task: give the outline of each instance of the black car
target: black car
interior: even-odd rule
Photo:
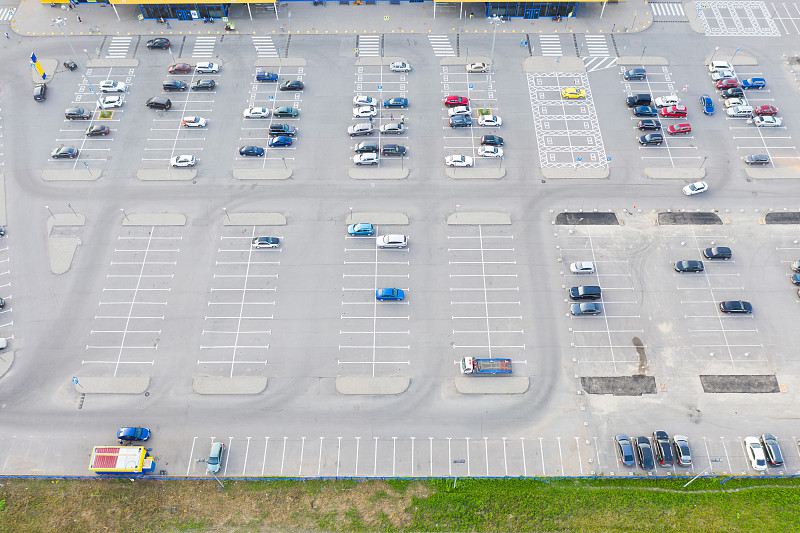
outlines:
[[[721,312],[725,313],[729,313],[748,314],[752,313],[752,306],[749,301],[736,300],[731,301],[724,301],[720,302],[719,307]]]
[[[171,100],[167,98],[161,97],[153,97],[146,101],[146,106],[152,109],[158,109],[167,110],[171,108]]]
[[[216,87],[216,82],[211,79],[199,79],[194,82],[191,88],[193,90],[212,90]]]
[[[598,286],[576,286],[570,288],[568,291],[569,295],[572,300],[597,300],[601,298],[601,288]]]
[[[650,106],[637,106],[633,108],[633,114],[636,116],[653,117],[658,115],[658,109],[654,107]]]
[[[280,124],[276,123],[270,125],[268,131],[271,136],[279,135],[288,136],[292,137],[296,135],[296,127],[285,124]]]
[[[502,137],[495,135],[483,135],[480,143],[481,145],[496,146],[501,146],[505,143]]]
[[[354,150],[357,153],[365,153],[369,152],[376,153],[379,151],[379,145],[377,141],[363,141],[356,146]]]
[[[149,49],[168,49],[170,46],[170,40],[166,38],[155,38],[147,41],[146,46]]]
[[[110,131],[107,125],[93,125],[88,128],[85,133],[86,136],[95,136],[108,135]]]
[[[700,272],[704,271],[704,265],[702,261],[696,260],[684,260],[680,261],[677,261],[674,266],[675,271],[680,272]]]
[[[405,146],[400,145],[396,144],[385,144],[381,150],[381,154],[387,156],[402,156],[406,155],[407,150]]]
[[[640,468],[645,469],[654,469],[654,458],[651,444],[648,438],[643,436],[636,437],[636,454]]]
[[[765,165],[771,162],[769,155],[763,154],[754,154],[745,156],[744,161],[748,164],[758,164]]]
[[[254,156],[259,157],[263,156],[265,152],[264,148],[250,145],[251,146],[243,146],[239,148],[239,154],[243,156]]]
[[[663,143],[663,135],[658,133],[652,133],[639,137],[638,141],[642,145],[659,145]]]
[[[656,458],[660,465],[664,467],[672,466],[674,461],[669,436],[665,431],[655,431],[653,434],[653,440]]]
[[[740,98],[744,96],[744,90],[739,87],[732,88],[726,89],[721,92],[722,97],[726,99],[731,98]]]
[[[175,91],[185,91],[188,87],[186,83],[182,81],[176,80],[165,80],[162,85],[163,90],[170,92]]]
[[[615,440],[622,464],[626,466],[634,466],[635,462],[633,449],[629,437],[624,434],[615,435]]]
[[[642,80],[646,78],[646,73],[645,69],[641,68],[636,68],[625,71],[623,75],[625,80]]]
[[[76,158],[79,154],[79,150],[73,147],[59,147],[61,148],[54,149],[51,153],[51,157],[56,159],[63,158]]]
[[[721,259],[726,260],[732,258],[732,250],[728,247],[711,247],[703,250],[703,255],[708,259]]]
[[[652,130],[657,131],[661,130],[661,121],[654,119],[644,119],[639,121],[638,121],[637,125],[640,130]]]
[[[47,87],[45,83],[39,83],[34,86],[33,97],[35,101],[43,101],[46,99],[46,95]]]
[[[627,97],[626,100],[627,107],[646,106],[650,106],[652,101],[652,96],[647,93],[639,93]]]
[[[291,81],[286,81],[282,83],[278,88],[282,91],[298,91],[304,89],[304,85],[301,81],[295,80],[289,80]]]
[[[774,466],[778,466],[783,465],[784,461],[783,462],[782,454],[777,439],[771,434],[762,434],[760,439],[767,459],[770,464]]]
[[[89,111],[82,108],[69,108],[65,110],[65,118],[70,120],[79,119],[89,120],[92,116],[92,113]]]
[[[66,68],[71,71],[73,71],[77,69],[77,65],[74,61],[70,60],[66,60],[63,64],[65,68]]]

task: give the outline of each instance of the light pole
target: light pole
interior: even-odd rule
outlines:
[[[489,68],[487,72],[487,84],[484,108],[488,107],[489,82],[493,65],[493,59],[495,47],[497,25],[504,23],[502,19],[496,15],[494,16],[488,19],[490,24],[492,24],[493,28],[493,35],[491,51],[490,56]]]
[[[705,156],[704,155],[703,160],[699,168],[699,170],[702,169],[708,157],[709,156]]]
[[[733,63],[733,59],[734,59],[736,54],[737,54],[739,50],[738,46],[735,50],[735,51],[731,58],[731,63]]]
[[[719,46],[717,46],[712,54],[710,61],[711,62],[713,62],[716,52],[719,50]]]
[[[51,26],[55,26],[62,29],[62,32],[72,52],[75,59],[85,78],[89,81],[89,77],[84,68],[80,60],[65,31],[63,30],[66,25],[66,18],[59,17],[51,20]],[[96,98],[98,107],[102,110],[102,104],[97,94],[91,89],[91,83],[89,89]],[[87,54],[89,58],[88,51],[84,50]]]

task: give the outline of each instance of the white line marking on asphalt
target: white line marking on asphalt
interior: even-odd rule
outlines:
[[[304,437],[301,437],[301,450],[299,462],[299,467],[298,476],[302,476],[302,464],[304,452],[304,446],[306,437],[302,436]]]
[[[411,477],[415,476],[414,475],[414,453],[415,437],[411,436],[413,437],[410,437],[411,443]]]
[[[324,437],[320,435],[320,444],[318,460],[318,469],[317,476],[320,476],[321,472],[321,462],[323,445]]]
[[[378,448],[377,450],[378,444],[378,438],[377,436],[372,438],[374,438],[374,467],[373,476],[377,476],[377,458]]]
[[[280,474],[283,475],[285,456],[287,437],[283,437],[283,451],[282,455],[281,464]]]
[[[186,472],[187,477],[189,476],[191,468],[192,462],[193,452],[197,437],[195,436],[192,441],[187,469],[187,474]]]
[[[488,478],[489,474],[489,469],[488,448],[488,437],[483,437],[485,446],[485,451],[486,471],[486,475]]]
[[[561,470],[562,476],[565,472],[564,469],[563,460],[563,456],[561,446],[561,438],[557,437],[558,446],[560,459],[561,466]]]
[[[544,457],[543,444],[543,439],[544,438],[540,437],[538,439],[540,443],[540,451],[542,462],[542,467],[543,471],[542,476],[546,475],[545,461]]]
[[[263,456],[262,461],[262,469],[261,474],[263,477],[265,468],[266,462],[266,458],[268,446],[269,438],[269,436],[265,437],[265,447]]]
[[[247,460],[249,453],[249,446],[251,437],[247,436],[249,437],[246,437],[246,445],[245,456],[244,460],[242,474],[240,475],[244,476],[246,471]]]
[[[355,471],[354,475],[358,476],[358,462],[359,458],[360,438],[362,437],[357,436],[356,438],[355,436],[356,444],[356,448],[355,467]]]
[[[584,474],[582,467],[582,460],[580,452],[580,446],[579,437],[575,436],[576,443],[576,447],[579,461],[579,467],[581,475],[582,477]]]
[[[503,445],[504,464],[505,472],[505,476],[508,476],[508,472],[507,453],[507,439],[506,437],[502,437]]]

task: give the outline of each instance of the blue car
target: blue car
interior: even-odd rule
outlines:
[[[450,118],[449,123],[451,128],[462,127],[467,127],[471,125],[472,121],[470,115],[455,115]]]
[[[385,100],[384,99],[383,106],[386,108],[404,108],[408,106],[408,101],[406,98],[397,97]]]
[[[256,81],[261,82],[278,82],[278,76],[276,73],[266,72],[259,72],[256,76]]]
[[[292,138],[288,136],[276,136],[270,138],[268,145],[271,147],[290,146],[292,145]]]
[[[404,299],[404,291],[400,289],[394,288],[384,288],[376,290],[376,299],[381,301],[385,300],[394,301],[399,301]]]
[[[766,82],[764,78],[759,78],[749,78],[742,81],[740,85],[742,89],[761,89],[766,86]]]
[[[375,231],[373,224],[369,223],[356,223],[348,226],[348,234],[351,235],[360,236],[365,235],[369,236],[374,235]]]
[[[120,442],[144,441],[148,440],[151,434],[150,430],[148,428],[140,427],[124,427],[118,429],[117,438]]]
[[[658,111],[655,107],[647,106],[638,106],[633,108],[633,114],[636,116],[658,116]]]
[[[704,114],[709,115],[713,115],[714,111],[714,105],[712,100],[710,96],[706,94],[702,94],[700,98],[700,103],[703,110]]]
[[[243,156],[254,156],[259,157],[263,156],[265,152],[264,148],[259,147],[250,145],[248,146],[243,146],[239,148],[239,154]]]

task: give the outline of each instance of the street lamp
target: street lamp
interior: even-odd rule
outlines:
[[[55,26],[62,29],[62,32],[72,52],[76,62],[81,70],[88,82],[89,77],[82,64],[64,29],[66,25],[67,19],[60,17],[56,18],[51,20],[50,26]],[[90,84],[89,90],[94,94],[99,108],[103,109],[102,103],[98,95],[92,89]],[[88,58],[88,51],[87,56]]]
[[[495,46],[497,26],[505,22],[499,16],[495,15],[488,19],[489,23],[493,26],[493,35],[491,51],[490,57],[489,68],[487,72],[487,82],[486,95],[485,99],[484,108],[488,107],[489,82],[493,65],[493,59]]]

